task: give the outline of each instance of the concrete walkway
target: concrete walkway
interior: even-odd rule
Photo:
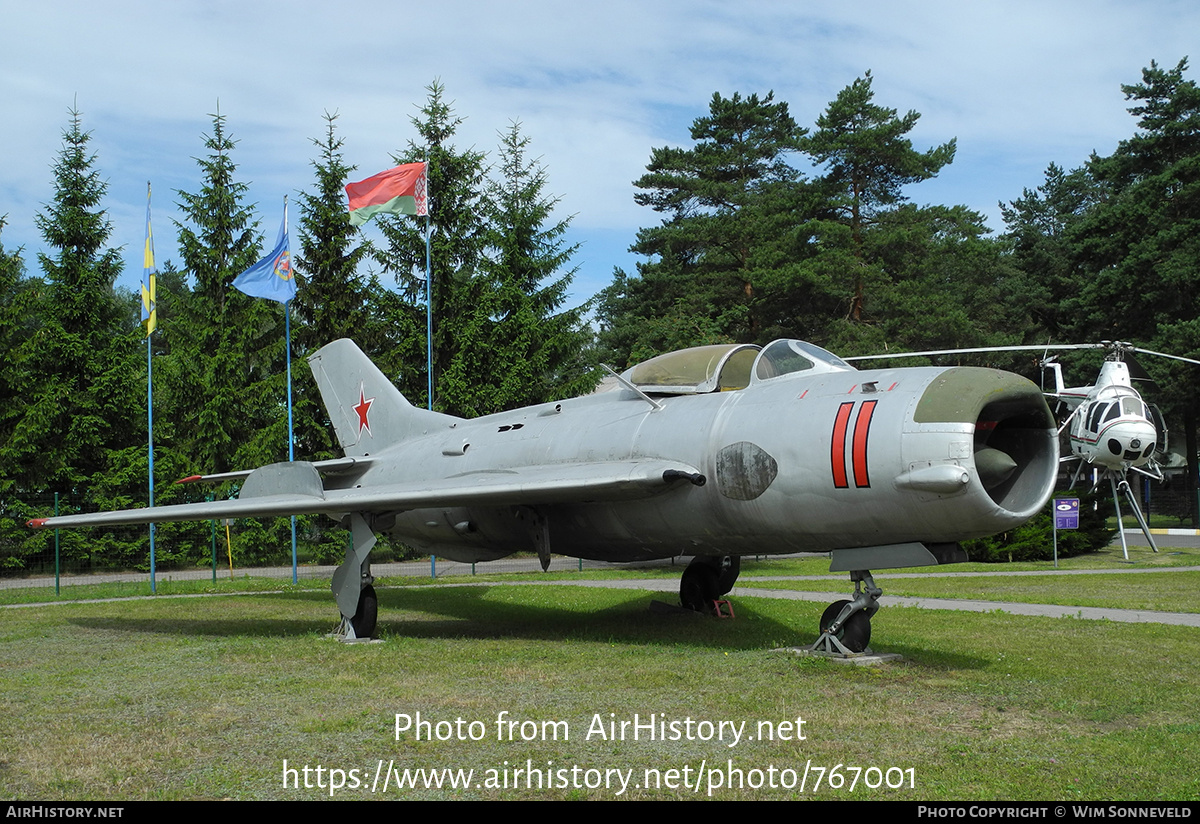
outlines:
[[[1073,617],[1082,619],[1134,623],[1156,623],[1200,627],[1200,614],[1055,605],[971,600],[963,599],[897,597],[884,595],[878,601],[883,606],[904,606],[928,609],[986,612],[1002,611],[1009,614],[1054,617]],[[796,600],[827,602],[838,600],[836,593],[788,591],[735,587],[732,595],[785,598]]]
[[[940,598],[885,596],[879,599],[880,606],[901,606],[927,609],[976,612],[1003,612],[1011,614],[1135,623],[1154,623],[1200,627],[1200,613],[1184,613],[1106,608]],[[422,585],[453,588],[488,586],[569,586],[626,589],[670,593],[672,601],[678,590],[678,581],[672,578],[648,579],[629,579],[600,580],[500,581],[475,581]],[[818,592],[755,588],[754,581],[791,581],[840,579],[842,575],[824,575],[747,577],[729,593],[734,597],[754,597],[831,603],[849,594],[849,583],[845,595],[834,592]],[[1099,575],[1170,571],[1198,572],[1199,566],[1171,568],[1011,572],[917,573],[886,574],[880,581],[890,578],[1019,576],[1024,575]],[[127,600],[113,598],[82,601],[60,601],[31,604],[3,605],[7,609]],[[243,596],[266,593],[213,593],[163,596],[140,596],[144,598],[157,597],[180,598]]]
[[[1200,613],[1184,613],[1106,608],[940,598],[885,596],[879,599],[880,606],[901,606],[954,611],[989,612],[999,611],[1016,615],[1063,617],[1131,623],[1156,623],[1200,627]],[[678,582],[670,579],[629,579],[619,580],[468,582],[441,585],[446,586],[480,586],[499,585],[522,586],[574,586],[645,590],[673,594],[678,592]],[[743,585],[735,586],[729,595],[733,597],[755,597],[832,603],[849,595],[849,584],[846,593],[802,591],[754,588],[752,583],[757,580],[783,581],[827,579],[831,576],[765,576],[741,579]],[[1155,571],[1151,570],[1077,570],[1069,574],[1099,574]],[[901,574],[887,577],[942,577],[939,575]],[[1200,571],[1200,567],[1171,568],[1172,570]],[[1016,574],[1040,575],[1057,573],[1029,572]],[[988,577],[996,573],[977,573]],[[975,573],[957,573],[966,577]]]

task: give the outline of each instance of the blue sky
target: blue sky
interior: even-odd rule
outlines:
[[[1136,82],[1152,59],[1167,67],[1200,50],[1200,3],[1069,0],[1061,2],[671,2],[492,2],[453,0],[430,4],[375,0],[337,5],[326,2],[51,0],[35,3],[0,0],[4,47],[0,52],[0,157],[0,212],[8,221],[0,240],[8,251],[20,246],[31,273],[44,246],[33,219],[52,196],[51,171],[74,100],[109,188],[105,204],[127,267],[121,283],[133,287],[139,278],[146,181],[153,182],[157,259],[178,259],[172,219],[180,218],[175,190],[196,191],[200,185],[199,158],[217,103],[238,146],[233,156],[267,238],[277,231],[283,195],[309,188],[325,111],[336,111],[346,159],[364,177],[392,165],[389,156],[415,136],[410,121],[436,77],[464,121],[456,145],[494,152],[499,132],[518,119],[548,171],[548,192],[560,198],[560,216],[573,216],[568,242],[580,244],[572,302],[581,302],[609,283],[614,265],[631,269],[636,258],[626,252],[639,227],[657,223],[658,215],[633,203],[633,186],[655,146],[687,145],[690,122],[705,113],[712,94],[775,92],[802,125],[811,126],[837,92],[870,69],[878,104],[923,115],[911,137],[921,151],[957,137],[957,159],[936,179],[909,189],[915,203],[964,204],[985,214],[992,229],[1002,229],[997,204],[1038,185],[1050,161],[1071,169],[1094,151],[1106,155],[1135,129],[1119,85]]]

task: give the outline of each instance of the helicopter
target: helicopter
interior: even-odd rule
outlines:
[[[941,350],[871,356],[846,357],[847,361],[973,353],[1105,349],[1105,358],[1094,384],[1066,388],[1061,365],[1055,356],[1044,356],[1039,365],[1055,374],[1055,391],[1044,393],[1046,397],[1058,401],[1059,412],[1068,411],[1058,428],[1059,436],[1068,428],[1069,453],[1060,459],[1065,462],[1078,461],[1068,486],[1073,487],[1086,468],[1093,470],[1093,491],[1107,478],[1112,492],[1124,557],[1128,561],[1128,548],[1122,524],[1120,497],[1124,495],[1152,550],[1158,552],[1157,545],[1128,479],[1131,471],[1159,481],[1164,479],[1159,461],[1167,455],[1167,430],[1163,416],[1157,406],[1146,403],[1132,384],[1132,380],[1153,380],[1132,357],[1134,352],[1200,365],[1200,360],[1145,349],[1123,341],[1102,341],[1088,344],[1021,345]]]

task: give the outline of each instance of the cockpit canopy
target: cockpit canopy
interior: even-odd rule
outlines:
[[[1098,398],[1089,411],[1086,421],[1086,426],[1089,431],[1098,432],[1105,423],[1113,422],[1121,418],[1140,418],[1151,422],[1155,420],[1149,408],[1137,393],[1130,389],[1118,386],[1112,386],[1103,388],[1098,394]],[[1106,402],[1105,398],[1113,398]]]
[[[804,341],[780,339],[762,347],[751,344],[725,344],[696,347],[660,355],[635,366],[623,376],[647,394],[699,394],[743,389],[751,384],[798,372],[818,373],[840,371],[855,371],[854,367],[824,349]]]

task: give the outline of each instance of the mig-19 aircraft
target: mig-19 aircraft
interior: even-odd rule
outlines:
[[[345,457],[328,461],[279,463],[207,479],[245,476],[239,499],[40,519],[30,525],[41,528],[324,513],[350,527],[354,542],[332,580],[346,638],[371,636],[378,613],[369,556],[377,533],[393,533],[406,543],[452,560],[475,563],[533,550],[547,565],[550,553],[614,562],[692,556],[679,587],[683,606],[707,612],[735,584],[741,556],[828,550],[833,571],[849,571],[856,593],[826,609],[816,647],[842,653],[865,650],[880,592],[869,571],[966,560],[958,542],[1013,528],[1041,510],[1052,491],[1058,467],[1058,441],[1053,418],[1038,386],[1012,373],[974,367],[859,369],[815,345],[795,340],[699,347],[661,355],[624,371],[613,390],[467,420],[414,407],[352,342],[339,339],[308,358]]]

